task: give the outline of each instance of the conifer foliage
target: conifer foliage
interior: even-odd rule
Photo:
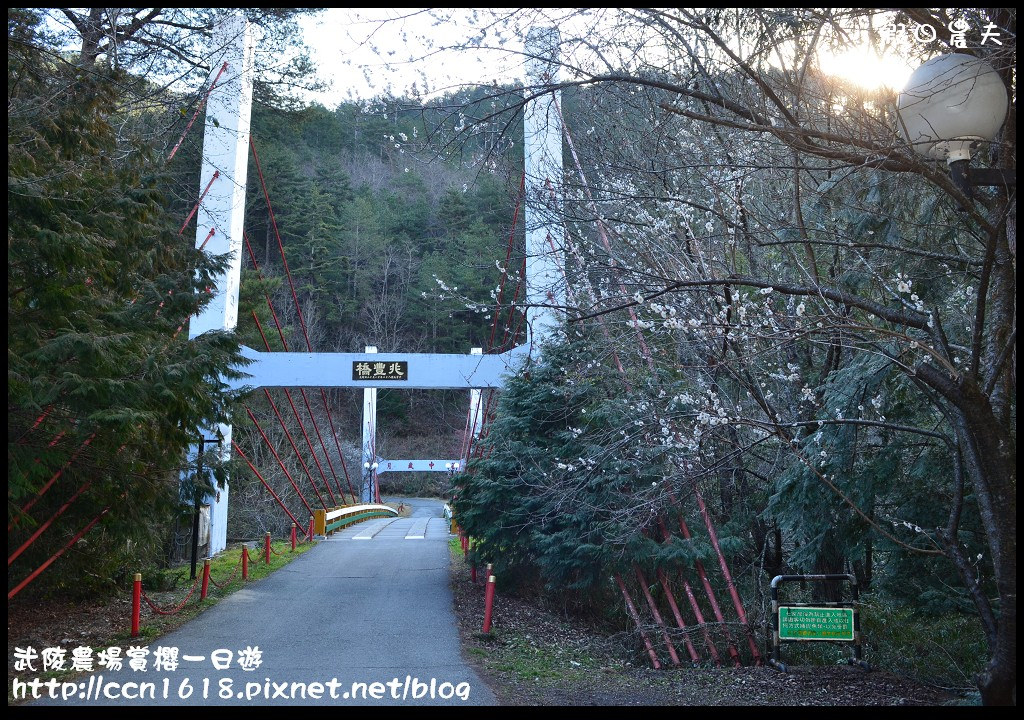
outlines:
[[[227,396],[222,380],[236,356],[235,342],[226,334],[209,334],[190,342],[183,326],[202,304],[219,262],[197,253],[187,232],[181,237],[158,191],[158,164],[145,148],[119,136],[118,94],[125,77],[98,66],[85,70],[41,51],[34,35],[35,17],[29,12],[9,12],[8,73],[8,497],[9,549],[21,546],[52,517],[57,517],[11,565],[11,586],[55,552],[107,506],[103,522],[61,559],[62,571],[46,573],[44,584],[70,588],[89,577],[109,579],[133,569],[121,564],[122,556],[138,559],[158,547],[162,535],[155,529],[172,515],[178,504],[179,472],[196,427],[225,417]]]

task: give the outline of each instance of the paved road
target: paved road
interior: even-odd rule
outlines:
[[[407,498],[413,509],[413,517],[367,521],[338,533],[267,578],[238,591],[186,625],[149,646],[152,653],[157,646],[178,647],[180,667],[172,672],[154,672],[151,661],[148,672],[103,672],[105,692],[85,679],[81,693],[90,693],[91,702],[77,698],[47,704],[96,704],[241,705],[256,704],[315,705],[494,704],[496,699],[477,674],[462,661],[448,573],[448,531],[442,515],[442,501]],[[154,699],[134,700],[102,698],[116,683],[154,681]],[[248,647],[259,647],[262,664],[249,672],[238,667],[238,652]],[[210,653],[223,649],[235,653],[229,669],[215,669]],[[185,655],[205,657],[204,661],[183,661]]]

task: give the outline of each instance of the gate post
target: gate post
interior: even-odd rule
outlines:
[[[362,472],[361,501],[365,503],[373,503],[376,493],[376,412],[377,388],[366,387],[363,392],[362,435],[362,459],[361,468]],[[377,346],[365,346],[365,353],[377,353]]]

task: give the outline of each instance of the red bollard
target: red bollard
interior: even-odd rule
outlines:
[[[270,565],[271,549],[271,534],[268,530],[265,535],[264,551],[265,559],[265,564]]]
[[[249,558],[246,544],[244,545],[242,547],[241,564],[242,562],[242,577],[243,581],[248,580],[248,564]]]
[[[132,603],[131,636],[134,638],[139,636],[141,601],[142,577],[140,572],[134,575]]]
[[[491,575],[487,580],[485,598],[485,612],[482,630],[483,633],[489,633],[491,629],[492,610],[495,591],[495,576]]]
[[[207,597],[210,578],[210,559],[205,559],[201,587],[201,592],[200,601],[205,600]]]
[[[315,528],[314,523],[314,519],[312,516],[310,519],[309,530],[307,538],[307,542],[312,542],[314,535]]]
[[[291,549],[294,553],[297,543],[297,527],[295,523],[292,523],[290,541],[291,539]]]

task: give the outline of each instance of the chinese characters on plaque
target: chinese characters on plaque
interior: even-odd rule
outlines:
[[[408,377],[408,361],[387,362],[377,361],[375,362],[353,362],[353,370],[352,379],[359,381],[406,381]]]

